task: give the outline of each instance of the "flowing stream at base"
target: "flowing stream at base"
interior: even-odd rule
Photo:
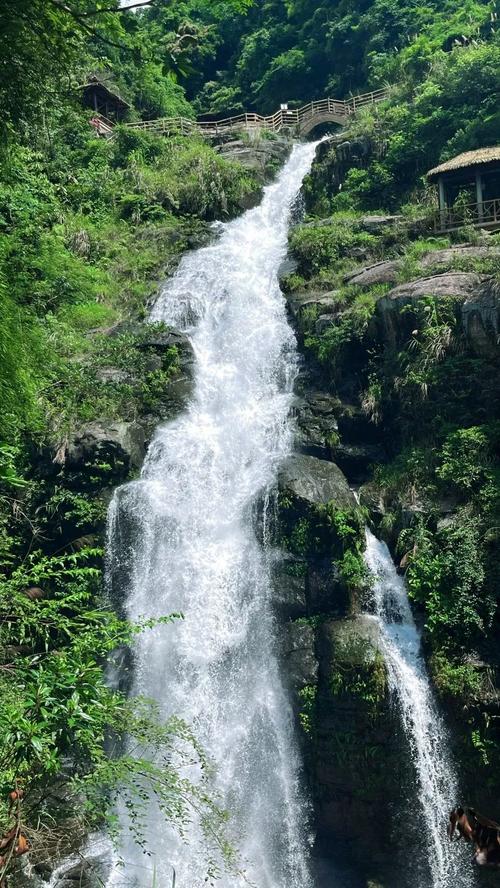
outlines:
[[[222,227],[217,243],[186,256],[158,299],[150,318],[188,332],[195,354],[195,392],[184,414],[156,430],[140,479],[119,489],[111,506],[109,524],[110,573],[123,571],[124,560],[131,567],[124,591],[129,618],[182,612],[185,618],[172,626],[160,626],[139,636],[134,652],[134,692],[156,699],[163,717],[173,714],[186,720],[215,767],[217,792],[232,817],[227,831],[240,850],[248,879],[259,888],[309,888],[307,806],[300,787],[300,768],[290,704],[280,677],[270,601],[270,557],[258,539],[255,527],[258,505],[276,482],[278,467],[293,447],[289,417],[297,366],[296,342],[286,318],[285,302],[279,288],[278,269],[286,253],[289,222],[294,201],[313,160],[316,144],[296,145],[277,181],[266,188],[261,205]],[[146,858],[127,835],[127,816],[122,812],[125,869],[114,873],[107,885],[169,888],[175,867],[178,888],[206,887],[202,830],[196,816],[187,828],[185,844],[165,825],[159,811],[151,803],[143,832],[152,858]],[[233,874],[217,882],[225,888],[243,888],[249,883]]]
[[[381,628],[381,649],[387,668],[389,686],[397,702],[410,753],[415,767],[418,783],[418,792],[412,794],[412,814],[416,832],[422,832],[426,849],[432,888],[467,888],[475,884],[470,864],[470,853],[449,844],[446,832],[448,814],[459,798],[457,782],[451,765],[445,727],[435,704],[421,649],[421,638],[414,621],[404,580],[398,573],[386,544],[380,541],[367,529],[365,558],[368,569],[373,578],[373,599],[376,618]]]

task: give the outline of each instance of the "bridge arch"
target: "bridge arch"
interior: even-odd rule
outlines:
[[[317,126],[324,123],[334,123],[340,126],[345,126],[348,119],[348,115],[332,112],[325,112],[321,113],[314,113],[299,121],[298,132],[300,136],[306,136]]]

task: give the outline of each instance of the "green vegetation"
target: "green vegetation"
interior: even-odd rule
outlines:
[[[69,457],[75,437],[88,422],[140,423],[146,437],[158,421],[180,406],[173,385],[183,383],[181,352],[165,328],[145,326],[148,301],[188,247],[207,241],[211,220],[231,218],[260,184],[253,174],[225,160],[202,139],[166,138],[117,127],[112,140],[98,139],[80,102],[77,88],[94,70],[112,80],[132,105],[130,117],[184,114],[195,114],[175,76],[187,61],[185,49],[173,45],[186,10],[157,11],[135,16],[112,11],[113,4],[64,3],[22,3],[2,14],[0,53],[3,73],[0,106],[4,127],[0,155],[0,345],[2,412],[0,419],[0,567],[4,577],[0,593],[0,681],[3,704],[0,750],[0,826],[3,834],[11,824],[6,796],[16,787],[22,789],[21,824],[40,863],[53,863],[84,841],[87,832],[106,823],[113,834],[116,798],[130,810],[136,838],[140,843],[146,790],[154,793],[168,821],[181,831],[195,810],[202,812],[206,829],[208,876],[225,866],[234,869],[234,859],[224,837],[225,818],[210,787],[210,766],[189,727],[174,719],[162,725],[154,705],[108,688],[102,668],[114,650],[129,647],[137,632],[150,630],[152,622],[135,626],[117,617],[102,590],[102,547],[107,504],[112,487],[132,476],[138,463],[118,447],[105,447],[93,456]],[[173,757],[203,779],[192,786],[172,765]],[[0,877],[18,865],[13,855],[0,864]],[[142,751],[138,757],[126,754],[125,735]],[[199,52],[203,29],[189,41],[192,53]],[[163,632],[176,632],[171,616],[165,614]],[[158,41],[162,28],[166,42],[160,51]]]
[[[366,638],[353,632],[347,633],[345,638],[337,638],[335,662],[330,675],[330,691],[335,696],[348,696],[360,699],[371,714],[376,716],[381,705],[385,702],[387,689],[386,671],[383,655],[369,644]]]
[[[482,236],[469,227],[447,238],[434,238],[427,223],[435,203],[424,172],[458,152],[499,142],[500,49],[495,4],[487,0],[430,0],[424,7],[407,0],[249,2],[242,0],[160,2],[134,12],[120,11],[117,0],[21,0],[2,9],[0,109],[3,125],[0,149],[0,565],[4,578],[0,594],[0,684],[4,703],[0,747],[0,820],[7,827],[6,793],[16,786],[24,788],[23,825],[32,832],[35,852],[54,856],[65,821],[81,813],[75,840],[108,818],[118,792],[135,813],[139,838],[142,812],[138,769],[154,789],[167,818],[182,829],[192,804],[203,809],[216,847],[209,843],[207,870],[213,874],[220,858],[235,866],[223,834],[224,816],[205,781],[195,790],[171,768],[172,749],[180,747],[209,774],[209,766],[186,724],[160,724],[153,706],[106,688],[101,670],[111,651],[150,626],[132,626],[116,616],[103,593],[101,573],[104,521],[111,488],[132,476],[138,465],[118,449],[72,463],[67,454],[78,430],[91,421],[139,423],[144,434],[179,405],[171,391],[182,378],[182,353],[163,327],[145,329],[148,302],[185,250],[210,238],[209,222],[234,216],[261,184],[256,175],[225,159],[199,138],[161,138],[118,126],[111,140],[98,139],[80,102],[78,87],[95,72],[129,103],[128,120],[249,109],[271,113],[282,100],[292,104],[391,84],[391,99],[358,115],[341,139],[325,145],[305,188],[307,217],[290,238],[298,269],[286,282],[288,293],[328,297],[329,307],[314,299],[299,311],[299,339],[321,384],[362,407],[366,418],[386,443],[387,462],[377,468],[373,482],[387,506],[379,524],[399,556],[425,629],[426,646],[436,687],[464,721],[463,735],[473,762],[499,764],[500,738],[489,713],[498,667],[499,461],[498,348],[470,342],[459,299],[426,296],[397,312],[390,337],[384,338],[382,304],[391,286],[446,269],[428,256],[452,243],[478,243]],[[304,514],[291,502],[282,502],[281,537],[294,555],[333,562],[354,599],[366,586],[362,554],[364,513],[327,506]],[[364,676],[347,668],[333,674],[331,691],[353,693],[375,704],[382,694],[381,671]],[[346,276],[356,267],[387,259],[397,262],[394,280],[369,286],[351,284]],[[497,287],[500,262],[493,258],[452,258],[449,267],[490,275]],[[303,691],[301,720],[305,731],[314,730],[315,688]],[[144,758],[130,759],[122,750],[125,731],[145,750]],[[377,211],[398,213],[399,219],[374,228],[364,217]],[[46,801],[49,786],[64,784],[64,801]],[[105,752],[104,738],[115,737],[113,755]],[[167,614],[161,631],[176,632]]]

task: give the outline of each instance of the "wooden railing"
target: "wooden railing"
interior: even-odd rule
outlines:
[[[458,207],[454,207],[442,209],[436,212],[434,218],[434,230],[440,232],[449,231],[469,225],[476,227],[500,227],[500,198],[486,200],[479,203],[474,203]]]
[[[141,121],[127,124],[128,128],[172,135],[189,135],[196,133],[207,136],[215,136],[243,130],[256,130],[261,129],[276,132],[291,130],[299,134],[304,130],[312,129],[315,120],[320,122],[329,118],[335,122],[344,123],[360,109],[384,100],[389,96],[389,89],[380,89],[342,101],[330,98],[312,102],[298,109],[281,109],[271,116],[262,116],[255,113],[244,113],[223,119],[206,121],[202,120],[194,121],[183,117],[163,118],[147,121]]]

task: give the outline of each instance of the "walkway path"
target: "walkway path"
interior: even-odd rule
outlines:
[[[164,118],[127,124],[128,128],[172,135],[176,134],[189,135],[197,133],[210,137],[243,130],[265,130],[274,132],[291,131],[294,135],[305,136],[318,124],[329,122],[344,125],[359,109],[385,100],[389,94],[389,89],[378,89],[343,101],[329,98],[312,102],[298,109],[291,110],[283,107],[273,115],[263,116],[253,113],[246,113],[220,120],[196,121],[181,117]]]

